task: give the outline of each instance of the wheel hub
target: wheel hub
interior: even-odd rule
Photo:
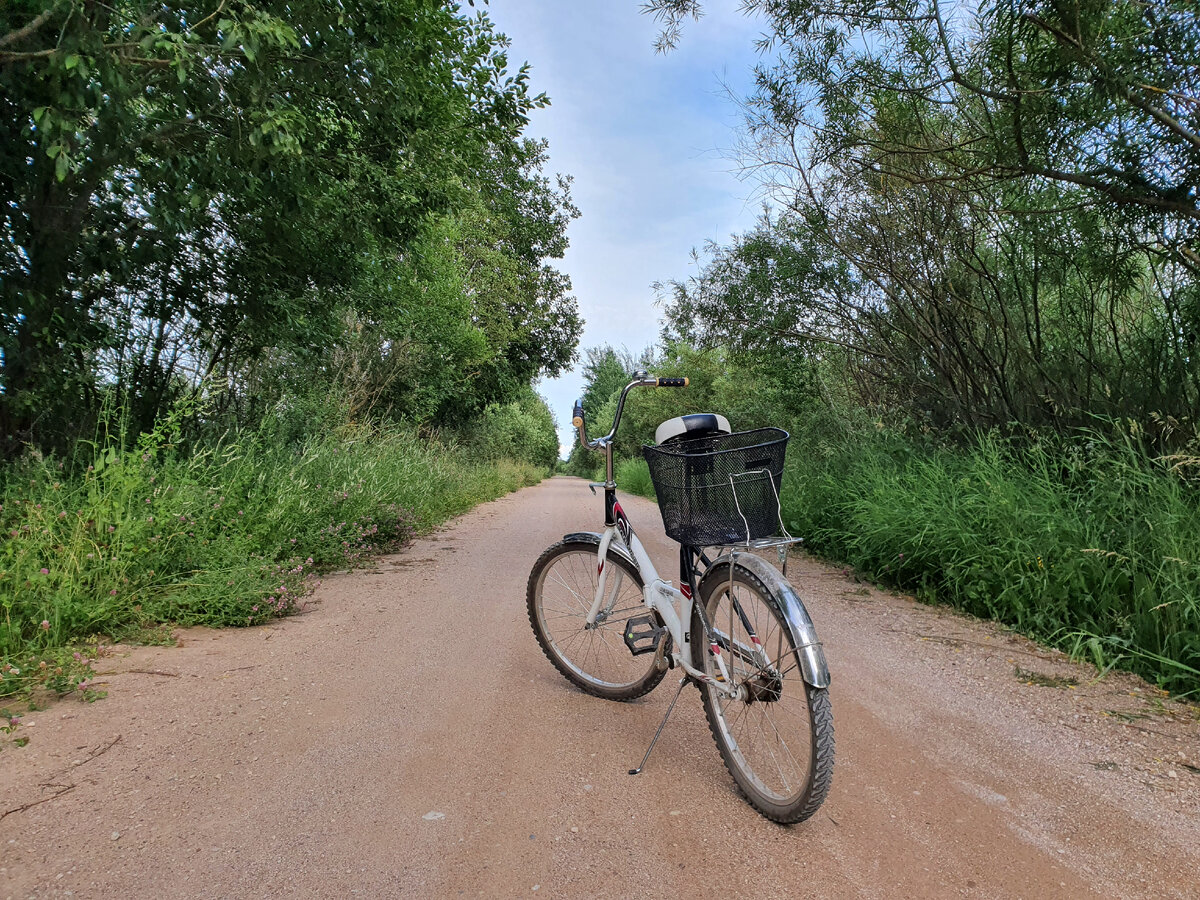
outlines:
[[[781,675],[772,669],[771,671],[763,672],[748,680],[743,686],[746,692],[746,703],[761,702],[776,702],[781,698],[783,684]]]

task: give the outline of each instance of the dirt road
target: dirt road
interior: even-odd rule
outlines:
[[[1200,724],[1195,709],[1161,701],[1150,687],[1124,675],[1089,684],[1095,673],[990,626],[861,586],[838,570],[800,559],[791,572],[823,638],[831,670],[838,753],[833,791],[817,818],[797,827],[776,827],[738,798],[708,733],[695,690],[686,691],[645,774],[630,778],[670,697],[671,678],[641,703],[611,704],[573,690],[539,653],[525,616],[524,593],[528,569],[541,550],[567,531],[597,527],[601,505],[579,480],[557,478],[478,509],[371,570],[326,580],[304,614],[256,629],[183,632],[181,647],[141,648],[99,660],[109,698],[89,705],[69,699],[25,718],[26,747],[0,750],[0,896],[87,897],[743,897],[1200,897]],[[654,505],[631,498],[622,501],[664,574],[675,570]]]

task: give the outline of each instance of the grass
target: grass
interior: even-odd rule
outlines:
[[[97,446],[77,477],[66,477],[59,463],[29,457],[5,471],[0,493],[0,697],[25,694],[37,684],[62,692],[86,682],[88,653],[63,650],[91,636],[129,637],[163,622],[220,626],[256,624],[296,609],[320,572],[350,567],[478,504],[539,480],[546,473],[529,463],[478,460],[458,445],[422,438],[402,426],[352,426],[287,447],[267,428],[234,436],[187,454],[175,451],[170,422],[129,451]]]
[[[648,465],[642,457],[620,459],[615,463],[614,476],[618,491],[657,500],[650,476]],[[590,469],[560,465],[560,473],[584,478],[594,482],[605,482],[605,470],[601,455],[595,453],[595,459],[588,460],[596,464]]]
[[[984,434],[970,448],[934,447],[882,430],[803,426],[794,428],[783,497],[785,521],[815,552],[852,566],[870,578],[913,592],[922,600],[953,605],[979,616],[994,619],[1105,667],[1126,667],[1179,694],[1200,693],[1200,528],[1200,498],[1194,485],[1149,458],[1125,435],[1095,431],[1055,442],[1008,441]]]
[[[621,461],[616,465],[614,475],[620,490],[656,501],[656,497],[648,466],[644,458],[638,457]]]
[[[1006,439],[984,433],[968,446],[939,445],[874,425],[820,415],[786,425],[792,434],[782,496],[785,523],[816,554],[854,568],[868,580],[909,591],[925,602],[947,604],[996,621],[1094,664],[1102,672],[1114,667],[1129,669],[1179,696],[1200,696],[1200,508],[1200,486],[1176,466],[1178,459],[1152,460],[1132,436],[1115,425],[1062,438]],[[654,499],[644,460],[636,458],[617,463],[619,489]]]

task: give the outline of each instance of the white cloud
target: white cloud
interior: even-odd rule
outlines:
[[[533,89],[549,94],[552,106],[535,113],[527,133],[550,140],[550,170],[574,176],[573,196],[583,215],[570,228],[571,247],[559,266],[571,277],[586,323],[582,346],[610,343],[637,351],[657,340],[660,325],[650,286],[653,281],[688,276],[691,249],[711,239],[721,241],[752,226],[759,210],[751,184],[740,182],[723,150],[734,145],[738,111],[724,95],[723,83],[744,94],[750,89],[757,25],[727,4],[710,3],[702,21],[687,23],[680,47],[666,55],[655,54],[652,44],[659,26],[641,12],[638,0],[586,4],[559,0],[494,0],[484,9],[511,40],[510,66],[531,63]],[[539,385],[561,424],[560,440],[570,447],[569,407],[583,386],[578,371]]]

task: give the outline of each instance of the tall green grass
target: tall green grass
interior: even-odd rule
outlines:
[[[641,456],[634,458],[627,458],[616,462],[614,469],[614,478],[619,491],[644,497],[656,501],[654,488],[646,461]],[[595,458],[588,461],[594,465],[586,469],[579,465],[569,466],[561,464],[559,468],[560,473],[586,478],[595,482],[603,482],[605,478],[605,467],[598,453]]]
[[[648,465],[643,457],[623,460],[616,465],[614,474],[615,480],[621,490],[656,501],[655,490],[651,479]]]
[[[1012,442],[984,434],[969,448],[932,447],[892,433],[865,428],[799,426],[794,429],[783,496],[785,520],[817,553],[851,565],[868,576],[913,592],[926,601],[947,603],[1092,658],[1100,666],[1119,663],[1178,693],[1200,692],[1200,497],[1195,487],[1144,454],[1127,435],[1095,431],[1070,440]]]
[[[539,480],[545,472],[533,465],[502,460],[480,461],[459,445],[420,437],[403,426],[348,427],[289,446],[268,428],[240,434],[185,454],[173,449],[170,427],[144,437],[134,450],[94,447],[91,462],[70,478],[57,462],[28,458],[6,469],[0,489],[0,696],[27,687],[36,656],[90,635],[119,636],[130,629],[161,622],[220,625],[250,625],[295,609],[315,573],[351,566],[477,504]]]

